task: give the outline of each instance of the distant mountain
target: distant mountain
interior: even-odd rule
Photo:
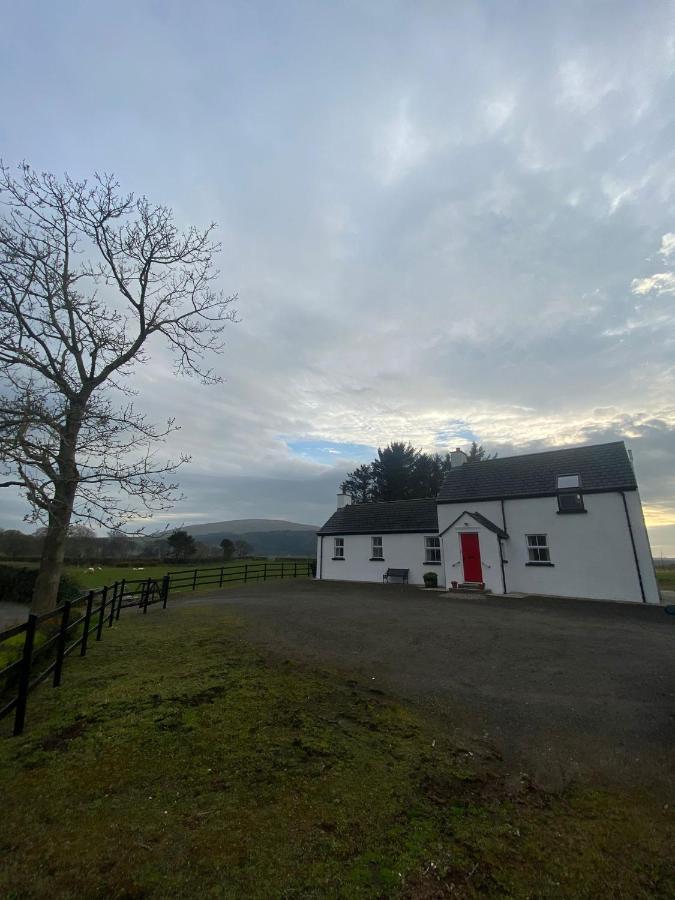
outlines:
[[[254,554],[262,556],[316,556],[316,533],[318,526],[296,523],[283,520],[265,519],[241,519],[206,524],[188,525],[183,528],[203,544],[217,545],[225,538],[235,541],[240,540],[246,541],[253,549]]]
[[[251,534],[257,532],[293,531],[310,531],[314,533],[318,530],[318,526],[313,525],[301,524],[283,520],[267,519],[242,519],[238,520],[230,520],[219,522],[184,526],[183,529],[194,536],[211,535],[218,533],[244,533]]]

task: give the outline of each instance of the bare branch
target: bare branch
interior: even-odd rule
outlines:
[[[20,488],[31,506],[31,519],[47,523],[43,561],[58,569],[60,548],[73,515],[115,529],[139,514],[166,510],[180,495],[170,476],[188,459],[158,461],[152,450],[177,428],[171,420],[158,429],[129,403],[114,405],[113,394],[134,394],[127,381],[135,365],[147,361],[152,340],[162,338],[175,357],[175,371],[211,384],[220,380],[205,363],[208,356],[223,351],[223,331],[228,323],[237,321],[233,301],[214,286],[219,276],[212,263],[219,246],[212,238],[214,227],[178,229],[168,208],[122,193],[113,176],[97,174],[90,183],[38,172],[23,163],[16,177],[0,162],[0,473],[9,479],[0,486]]]

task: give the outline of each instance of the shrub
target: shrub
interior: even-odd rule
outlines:
[[[433,588],[437,587],[438,583],[438,576],[436,572],[426,572],[423,577],[424,582],[426,588]]]
[[[29,604],[31,602],[33,589],[38,572],[36,568],[31,569],[0,565],[0,600]],[[65,573],[61,578],[58,595],[59,603],[69,600],[74,600],[83,593],[83,589],[75,579]]]

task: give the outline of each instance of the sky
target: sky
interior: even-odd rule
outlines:
[[[218,223],[220,287],[238,298],[239,323],[227,327],[225,352],[213,362],[224,383],[210,387],[173,377],[167,350],[158,343],[133,377],[140,407],[158,422],[173,414],[182,427],[165,451],[192,454],[179,479],[186,498],[171,512],[171,521],[194,522],[269,516],[320,525],[330,515],[343,475],[394,439],[441,452],[476,440],[502,456],[550,447],[624,439],[632,450],[654,552],[675,556],[675,4],[668,2],[331,2],[115,2],[2,2],[0,155],[9,166],[27,160],[37,169],[85,177],[113,171],[123,188],[172,207],[179,225]],[[24,501],[6,491],[0,498],[0,527],[23,527]]]

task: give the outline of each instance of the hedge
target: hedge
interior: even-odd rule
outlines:
[[[33,589],[38,572],[37,568],[22,568],[0,565],[0,600],[31,604]],[[58,595],[58,602],[61,603],[67,600],[73,600],[82,595],[83,589],[75,579],[65,573],[61,578]]]

